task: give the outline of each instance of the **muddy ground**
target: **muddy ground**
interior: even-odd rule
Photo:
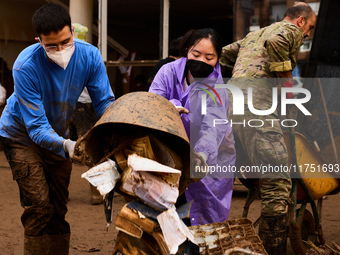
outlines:
[[[67,219],[71,226],[71,230],[70,255],[88,254],[91,249],[97,254],[112,254],[117,232],[112,224],[107,231],[103,205],[90,205],[90,190],[88,182],[80,177],[82,173],[86,171],[86,167],[74,165],[71,179],[70,190],[70,200],[68,206],[69,210],[67,215]],[[0,151],[0,235],[0,255],[23,254],[23,228],[20,221],[20,217],[23,211],[19,203],[19,195],[16,182],[12,180],[11,171],[2,151]],[[324,201],[322,213],[322,224],[324,233],[327,243],[331,244],[333,242],[340,244],[340,194],[337,195],[327,196]],[[230,219],[241,218],[247,189],[240,184],[235,183],[234,192],[230,214]],[[248,218],[255,221],[260,214],[260,200],[256,200],[251,206]],[[123,197],[117,194],[115,198],[114,215],[115,217],[125,202]],[[287,254],[292,254],[289,244]]]

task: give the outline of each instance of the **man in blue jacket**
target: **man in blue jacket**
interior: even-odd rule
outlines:
[[[65,218],[72,161],[82,161],[82,153],[75,155],[75,142],[68,139],[69,132],[68,127],[79,96],[85,87],[89,92],[98,117],[102,116],[105,111],[115,99],[111,90],[104,63],[97,48],[85,42],[73,38],[70,15],[67,10],[57,4],[46,4],[35,12],[32,21],[40,42],[26,48],[20,53],[13,66],[14,92],[8,100],[0,121],[0,138],[8,161],[12,169],[13,179],[17,181],[19,187],[21,204],[24,208],[21,220],[24,227],[25,237],[24,249],[26,254],[68,254],[70,235],[70,227]]]

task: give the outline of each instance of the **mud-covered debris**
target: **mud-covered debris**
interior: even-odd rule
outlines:
[[[97,188],[102,196],[103,196],[109,193],[115,186],[116,182],[120,179],[120,175],[116,167],[116,166],[115,162],[110,159],[107,160],[107,161],[100,164],[90,169],[86,172],[82,174],[81,178],[86,178],[93,186],[97,187]]]

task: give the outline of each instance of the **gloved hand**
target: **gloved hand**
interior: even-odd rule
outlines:
[[[66,152],[68,153],[70,158],[76,163],[83,164],[85,164],[86,156],[84,153],[80,152],[79,152],[75,154],[75,150],[76,142],[69,139],[63,141],[63,147],[65,151]]]
[[[72,159],[74,154],[74,150],[76,142],[69,139],[65,140],[63,142],[63,147],[65,151],[66,152],[68,153],[70,158]]]
[[[189,110],[184,107],[180,106],[175,106],[179,114],[185,113],[186,114],[190,113],[189,112]]]
[[[206,163],[207,160],[207,155],[203,152],[199,152],[196,154],[198,154],[203,158]]]
[[[282,84],[284,88],[285,87],[288,88],[292,88],[294,83],[294,81],[286,81],[284,80]],[[287,98],[292,98],[293,96],[294,95],[290,92],[287,93]]]
[[[207,157],[205,153],[201,152],[197,153],[195,152],[191,154],[192,158],[192,170],[191,168],[193,178],[198,178],[200,179],[205,177],[207,173],[208,167],[206,163]],[[196,168],[197,167],[199,167],[200,170],[204,170],[202,171],[204,172],[198,171],[197,173]],[[203,169],[202,168],[203,166]]]

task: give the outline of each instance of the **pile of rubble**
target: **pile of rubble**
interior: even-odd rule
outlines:
[[[321,245],[317,247],[312,243],[311,242],[307,242],[306,245],[307,245],[311,248],[307,251],[306,255],[340,255],[340,246],[334,242],[330,245],[327,244]]]
[[[196,226],[188,227],[193,234],[198,245],[200,249],[200,254],[209,254],[213,255],[224,254],[234,248],[234,252],[231,254],[245,254],[244,252],[240,252],[242,249],[248,251],[259,254],[268,255],[264,248],[260,239],[256,234],[252,221],[243,217],[242,219],[228,220],[220,223],[216,223],[208,224],[201,226]],[[238,253],[237,248],[241,248]]]
[[[114,153],[112,158],[92,168],[81,176],[87,179],[92,185],[96,186],[99,191],[105,198],[107,207],[112,207],[112,202],[114,189],[127,197],[135,200],[125,205],[121,210],[115,221],[115,226],[120,232],[116,244],[116,250],[122,251],[131,244],[131,240],[138,239],[144,239],[142,243],[147,244],[154,250],[148,251],[145,247],[146,253],[151,252],[154,254],[176,254],[179,246],[188,239],[195,244],[195,239],[181,218],[189,216],[190,207],[191,203],[176,209],[175,204],[179,195],[179,183],[181,175],[182,161],[180,157],[171,149],[151,134],[133,140],[124,147]],[[109,225],[112,219],[112,210],[107,210],[107,220]],[[130,250],[122,254],[133,254]]]
[[[92,168],[81,176],[86,179],[95,186],[104,197],[105,213],[108,227],[112,222],[114,192],[118,192],[133,201],[124,205],[116,219],[115,226],[119,231],[115,243],[114,254],[136,254],[140,255],[155,254],[221,254],[228,249],[238,246],[248,252],[259,252],[265,254],[261,241],[255,235],[251,222],[245,219],[189,228],[181,220],[189,217],[192,202],[176,207],[176,202],[179,196],[183,194],[190,183],[204,177],[199,175],[190,176],[190,158],[194,158],[196,162],[201,162],[202,166],[206,166],[204,160],[192,150],[185,130],[180,117],[174,106],[166,99],[156,94],[144,92],[136,92],[124,95],[115,101],[91,130],[83,137],[77,141],[79,148],[84,147]]]

